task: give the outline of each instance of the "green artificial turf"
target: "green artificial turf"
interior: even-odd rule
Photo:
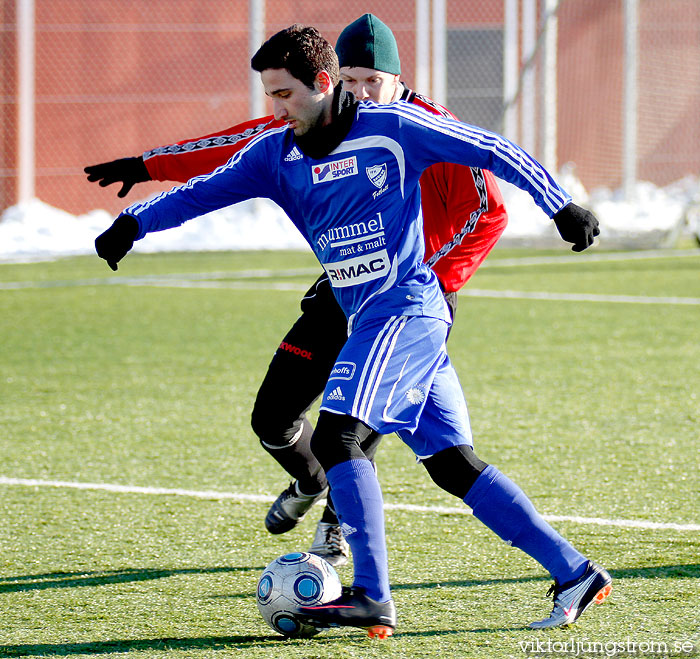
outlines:
[[[376,461],[387,510],[390,573],[399,615],[397,634],[386,642],[371,641],[358,629],[330,630],[310,640],[281,640],[258,616],[254,595],[258,575],[267,563],[283,552],[308,549],[318,515],[315,510],[292,533],[269,536],[262,522],[270,500],[287,485],[286,475],[260,447],[248,424],[254,398],[273,351],[298,314],[301,295],[320,270],[308,253],[282,252],[130,255],[113,274],[95,256],[43,263],[0,265],[0,555],[0,657],[28,656],[196,658],[213,657],[393,657],[692,656],[700,653],[700,476],[700,341],[700,255],[670,252],[662,258],[558,262],[568,252],[496,251],[467,286],[480,296],[462,296],[448,348],[468,400],[477,451],[520,484],[541,512],[576,546],[609,569],[615,580],[612,597],[570,628],[533,632],[525,624],[549,614],[548,575],[533,560],[501,542],[466,512],[463,504],[436,488],[397,437],[385,438]],[[531,292],[571,295],[571,299],[529,299]],[[645,523],[676,524],[678,528],[646,528]],[[352,567],[344,567],[339,576],[348,584]],[[406,503],[431,508],[421,512],[406,510]],[[611,520],[632,520],[632,526],[611,525]],[[534,265],[526,259],[553,255]],[[519,294],[498,298],[498,290]]]

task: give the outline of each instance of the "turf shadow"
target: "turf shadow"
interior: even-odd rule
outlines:
[[[0,593],[61,588],[91,587],[122,583],[145,581],[160,579],[178,575],[247,572],[251,571],[261,572],[265,566],[247,566],[245,567],[221,567],[199,568],[165,569],[142,569],[130,568],[118,570],[104,571],[74,572],[59,572],[11,577],[0,577]]]
[[[394,584],[391,585],[392,590],[428,589],[450,587],[472,587],[490,585],[520,583],[538,581],[551,581],[551,578],[546,576],[530,576],[528,577],[505,578],[487,579],[479,579],[431,582]]]
[[[218,636],[194,638],[128,639],[109,641],[102,641],[75,643],[0,645],[0,658],[30,656],[46,656],[99,655],[154,650],[160,651],[215,650],[237,649],[241,650],[257,647],[271,647],[270,643],[276,643],[282,653],[286,644],[296,645],[295,639],[285,639],[278,635],[240,635],[238,636]],[[475,630],[461,629],[414,631],[400,631],[398,635],[406,637],[421,637],[442,636],[484,631],[499,631],[495,628],[490,630]],[[314,639],[321,645],[334,644],[348,637],[326,630],[325,634]],[[505,628],[501,631],[514,631],[518,628]],[[306,639],[300,639],[300,643],[305,643]]]
[[[646,579],[669,578],[700,578],[700,564],[680,564],[676,565],[665,565],[634,568],[610,569],[608,570],[613,579],[633,579],[642,578]],[[392,590],[434,589],[448,587],[472,587],[492,585],[521,583],[541,581],[550,582],[552,577],[544,576],[535,576],[508,578],[482,579],[413,583],[392,584]]]
[[[700,578],[700,564],[687,564],[671,565],[653,566],[634,568],[612,569],[608,570],[611,575],[614,579],[623,579],[648,578],[652,579],[687,578]]]
[[[178,651],[197,650],[221,650],[231,648],[244,648],[267,644],[271,641],[285,641],[281,636],[245,635],[247,636],[223,636],[217,637],[181,638],[128,639],[109,641],[102,641],[75,643],[0,645],[0,657],[47,656],[95,655],[153,650],[163,651],[172,650]]]

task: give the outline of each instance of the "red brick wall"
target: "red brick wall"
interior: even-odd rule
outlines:
[[[140,153],[145,149],[221,129],[250,117],[248,106],[248,0],[148,0],[36,0],[36,133],[37,197],[76,214],[103,207],[116,213],[122,205],[113,188],[105,190],[86,182],[81,169],[88,164]],[[622,180],[622,64],[623,42],[622,0],[588,0],[562,3],[559,18],[558,86],[559,162],[574,161],[585,187],[619,186]],[[639,176],[662,185],[689,173],[700,174],[700,4],[695,0],[640,0],[640,77]],[[16,81],[14,0],[1,0],[0,82],[3,110],[0,127],[0,205],[4,208],[16,202]],[[315,24],[333,44],[343,27],[367,10],[366,4],[352,0],[298,1],[267,0],[267,36],[294,22]],[[404,81],[414,85],[415,3],[407,0],[375,0],[371,9],[394,29],[400,49]],[[501,25],[503,18],[503,0],[448,0],[448,25],[460,28]],[[170,186],[150,183],[138,191],[139,197]]]

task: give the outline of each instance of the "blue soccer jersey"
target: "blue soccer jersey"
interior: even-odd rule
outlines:
[[[330,375],[321,404],[322,413],[345,415],[359,419],[382,434],[396,432],[421,460],[442,453],[446,459],[457,455],[457,468],[465,469],[459,453],[444,454],[451,447],[473,445],[467,409],[458,379],[445,350],[449,314],[434,272],[423,263],[424,248],[418,181],[423,170],[434,163],[449,162],[485,169],[527,191],[550,218],[571,200],[538,163],[512,143],[494,134],[401,102],[389,106],[361,103],[346,137],[328,156],[315,159],[304,153],[290,128],[272,129],[253,139],[224,166],[143,204],[137,204],[124,211],[139,221],[139,239],[148,233],[173,227],[197,216],[249,198],[266,197],[276,202],[298,227],[327,273],[339,303],[347,316],[351,332]],[[493,466],[486,466],[463,498],[477,517],[507,542],[521,548],[545,566],[560,584],[579,578],[588,561],[543,520],[522,491]],[[369,597],[385,603],[390,597],[381,489],[369,460],[355,457],[329,464],[326,473],[340,523],[354,556],[354,586],[364,588]],[[342,438],[329,436],[322,439],[338,443]],[[473,466],[462,476],[469,480]]]
[[[284,210],[307,241],[327,273],[338,301],[349,320],[350,328],[362,320],[392,316],[423,316],[449,321],[449,314],[434,273],[423,263],[424,249],[418,179],[425,168],[437,162],[451,162],[485,169],[529,192],[545,213],[551,217],[571,200],[537,161],[501,136],[445,117],[430,114],[414,105],[400,101],[389,106],[361,102],[350,130],[339,146],[326,157],[315,159],[304,154],[296,142],[293,130],[284,127],[263,133],[227,163],[210,174],[199,177],[148,202],[133,205],[124,212],[139,220],[138,240],[150,232],[171,228],[195,217],[250,198],[260,197],[272,199]]]

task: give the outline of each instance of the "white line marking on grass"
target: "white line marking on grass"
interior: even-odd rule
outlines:
[[[34,487],[49,487],[113,492],[118,493],[156,495],[170,495],[212,500],[230,500],[272,503],[277,497],[268,495],[237,493],[214,491],[202,491],[174,488],[163,488],[97,483],[15,478],[0,476],[0,485]],[[700,524],[661,523],[642,520],[591,518],[577,516],[543,515],[546,520],[552,522],[570,522],[587,525],[606,526],[655,530],[700,531]],[[472,514],[467,507],[424,506],[408,504],[384,504],[384,509],[408,512],[443,514]],[[326,503],[320,500],[317,505]]]
[[[583,263],[594,262],[607,262],[684,257],[700,257],[700,249],[677,250],[673,249],[661,250],[648,250],[624,252],[614,252],[588,253],[576,255],[572,254],[531,257],[497,258],[494,253],[492,258],[487,259],[480,267],[506,267],[533,266],[555,264]]]
[[[319,276],[322,272],[320,268],[305,268],[282,270],[267,270],[261,269],[225,272],[221,271],[198,273],[181,273],[135,276],[117,275],[85,279],[7,282],[0,282],[0,290],[9,290],[32,289],[114,285],[166,286],[171,285],[176,286],[180,285],[184,286],[186,282],[192,282],[192,287],[197,285],[193,282],[201,281],[207,284],[213,281],[224,279],[236,280],[243,279],[265,279],[291,277],[311,275]],[[297,286],[306,291],[310,284],[290,284],[290,286]],[[220,287],[236,288],[236,284],[226,285],[231,282],[226,282]],[[252,286],[271,286],[268,284],[256,284],[249,282]]]
[[[304,292],[310,287],[308,283],[273,281],[221,281],[217,279],[227,273],[214,273],[214,277],[209,280],[206,276],[184,275],[161,276],[127,277],[65,281],[31,282],[0,282],[0,290],[34,289],[83,286],[122,285],[138,287],[202,289],[280,291]],[[668,296],[664,297],[590,294],[580,293],[558,293],[538,291],[528,291],[477,289],[466,287],[458,292],[459,296],[502,299],[512,299],[548,301],[598,302],[655,305],[653,304],[700,306],[700,298]]]
[[[304,292],[309,289],[309,283],[277,282],[260,282],[246,281],[248,282],[207,280],[193,281],[185,279],[180,280],[174,279],[166,279],[164,280],[152,280],[144,281],[140,280],[124,281],[125,285],[137,287],[185,288],[212,289],[253,290],[258,290],[271,291],[269,290]]]
[[[145,285],[164,286],[174,281],[181,282],[201,280],[242,279],[271,279],[275,278],[312,275],[317,276],[321,273],[320,267],[303,267],[284,270],[256,269],[233,271],[220,271],[193,273],[179,273],[156,275],[130,276],[117,275],[79,280],[62,280],[7,282],[0,282],[0,290],[16,290],[20,289],[108,285]],[[500,258],[493,256],[485,261],[480,267],[509,267],[606,262],[689,257],[700,257],[700,250],[692,249],[681,250],[671,249],[658,249],[623,252],[609,252],[528,257]],[[292,283],[288,288],[273,287],[273,290],[297,290]],[[246,286],[230,286],[222,285],[221,288],[246,288]],[[677,298],[683,300],[689,298]]]
[[[662,297],[565,293],[559,293],[532,291],[496,290],[464,288],[457,293],[461,296],[506,299],[528,299],[551,301],[598,302],[641,304],[692,305],[700,305],[700,298],[682,297]],[[135,280],[121,282],[127,285],[134,286],[215,289],[252,290],[306,291],[309,285],[280,282],[224,282],[220,281],[152,280],[144,281]]]
[[[497,290],[465,288],[459,291],[459,296],[514,299],[530,299],[552,301],[603,302],[641,304],[700,305],[700,298],[688,297],[638,296],[571,293],[561,293],[534,291]]]
[[[49,487],[88,490],[98,490],[119,493],[157,495],[173,495],[193,498],[217,500],[226,499],[261,502],[274,502],[275,496],[234,493],[215,491],[201,491],[173,488],[161,488],[100,483],[79,482],[13,478],[0,476],[0,485],[13,485],[33,487]]]

